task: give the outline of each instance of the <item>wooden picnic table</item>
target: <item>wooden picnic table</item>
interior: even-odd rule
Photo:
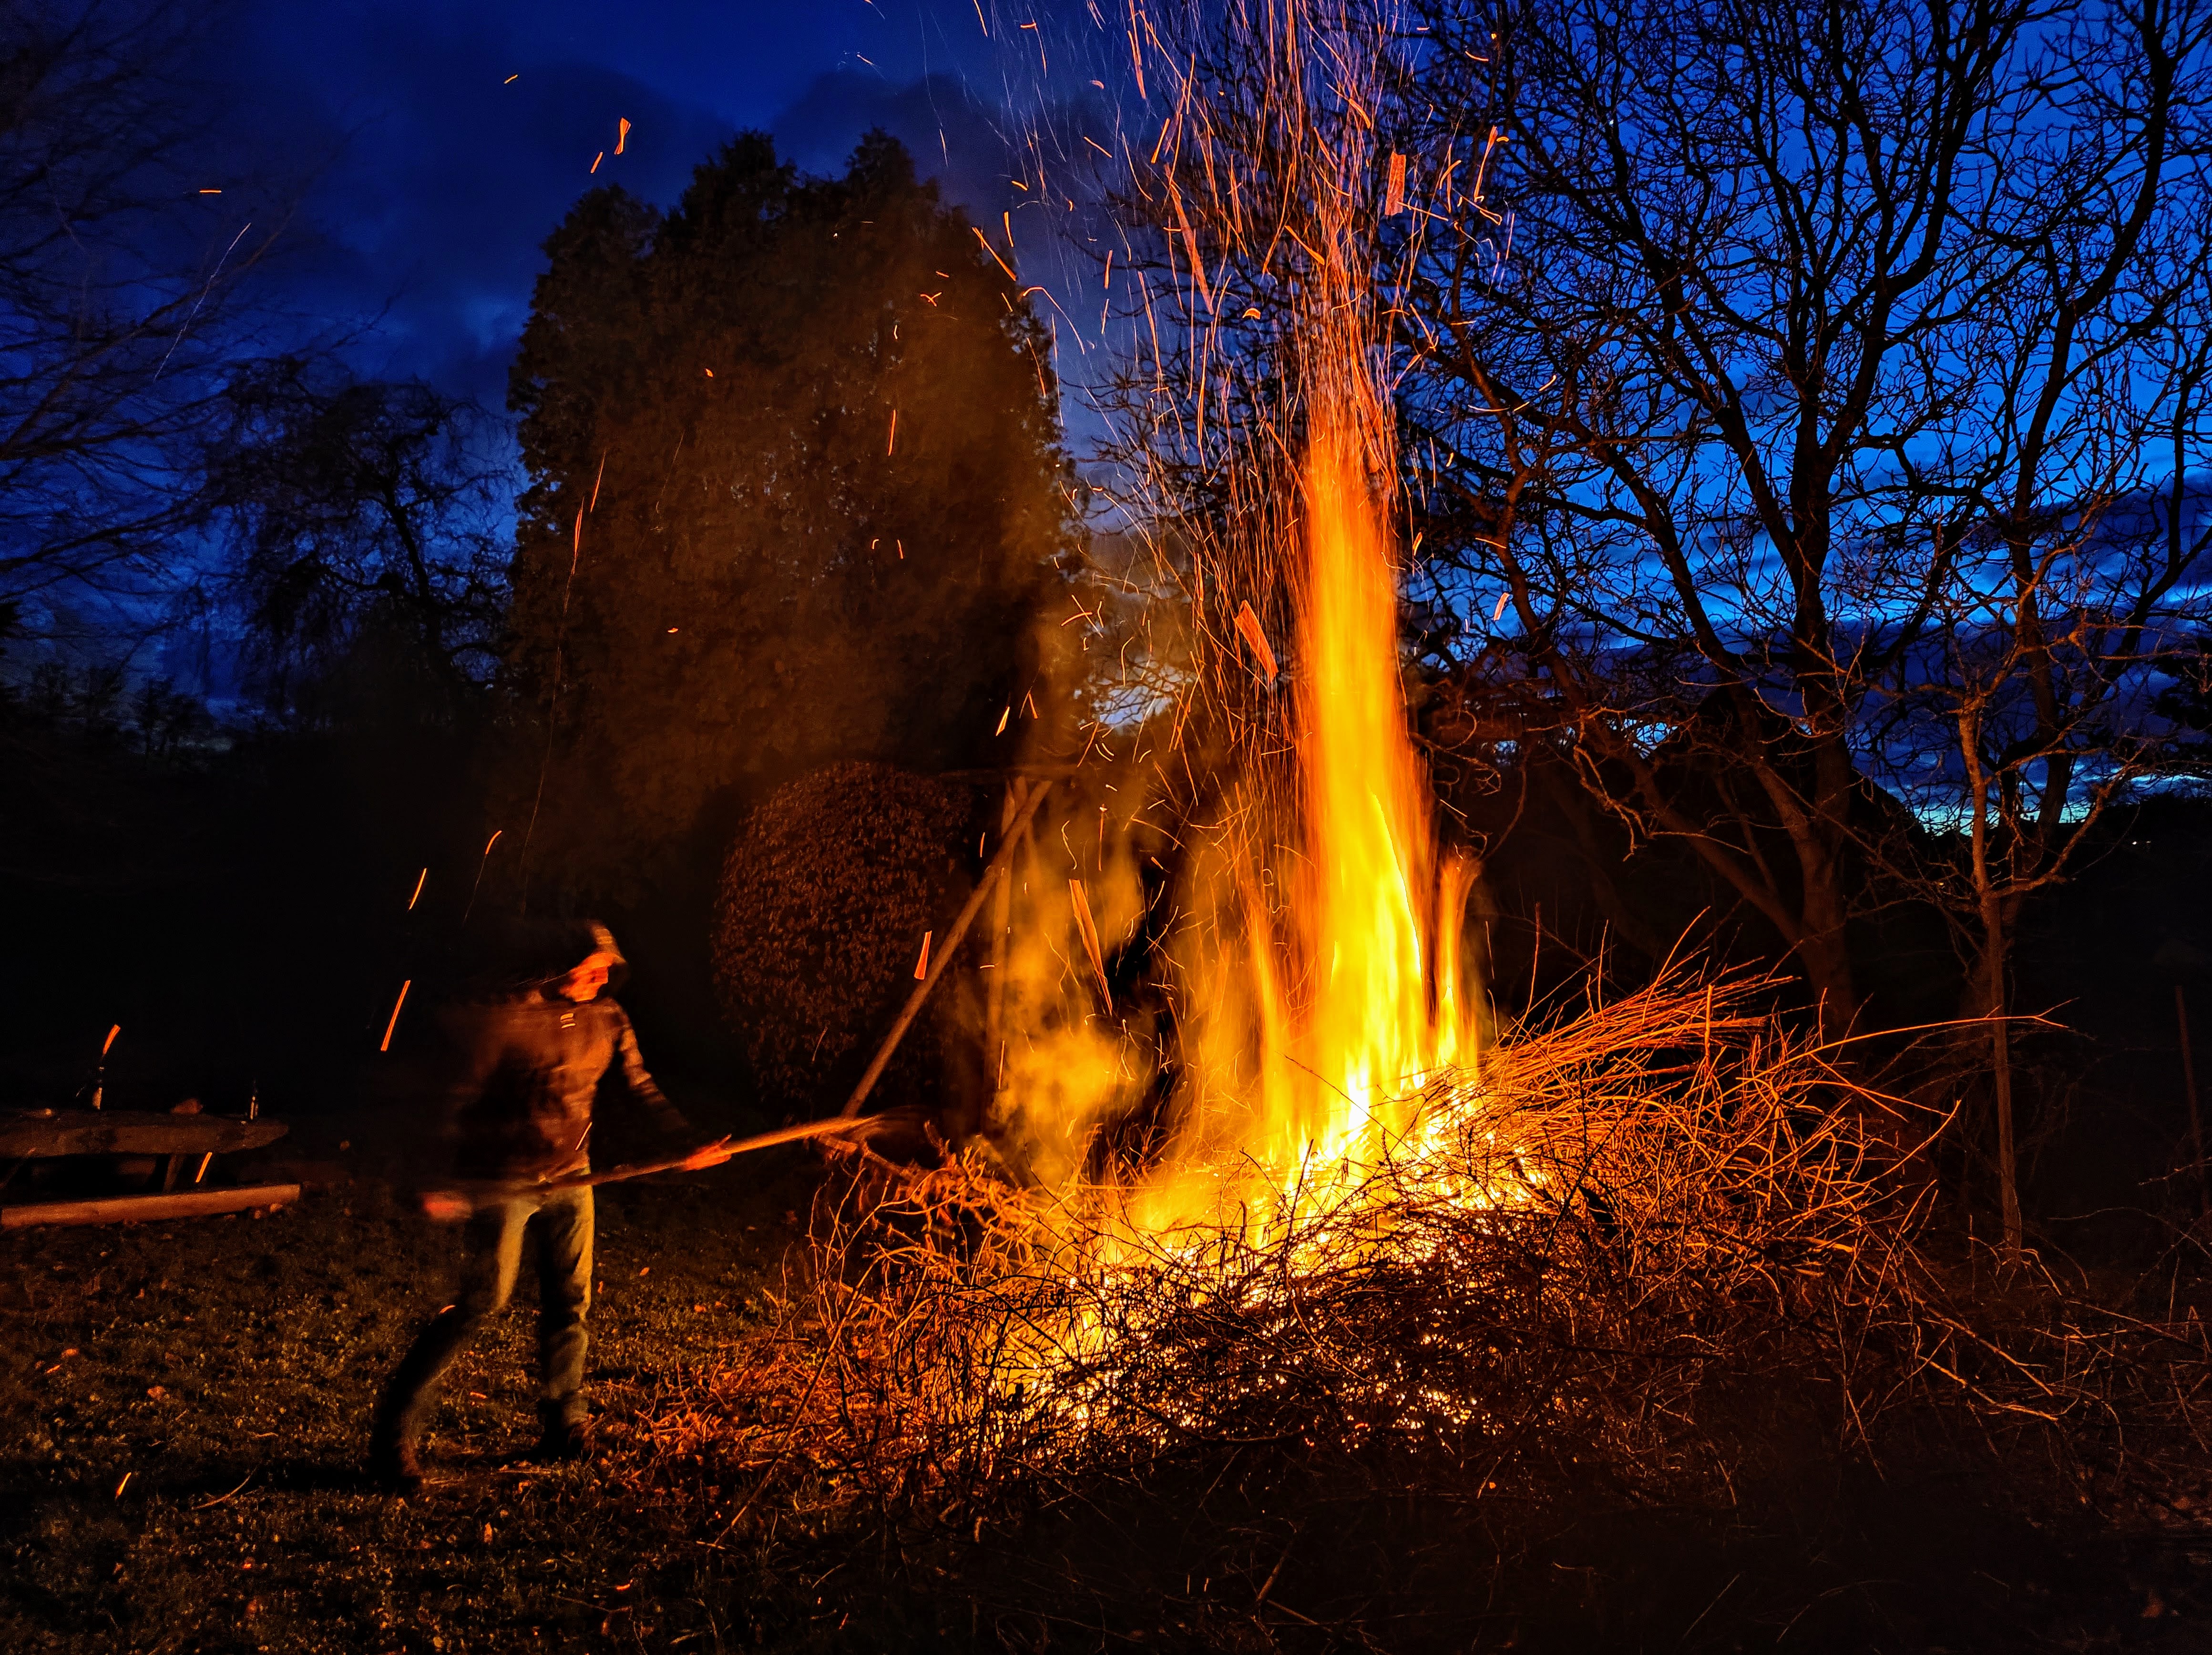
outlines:
[[[0,1159],[27,1159],[89,1155],[178,1156],[234,1152],[265,1147],[287,1134],[287,1125],[270,1118],[246,1119],[196,1113],[73,1110],[0,1112]]]
[[[0,1111],[0,1162],[90,1155],[149,1156],[166,1160],[161,1192],[77,1200],[19,1203],[0,1206],[0,1229],[43,1225],[146,1221],[222,1213],[286,1204],[299,1197],[298,1184],[202,1188],[198,1182],[213,1155],[265,1148],[288,1133],[285,1123],[264,1118],[249,1119],[204,1114],[73,1109]],[[187,1161],[197,1163],[191,1188],[176,1189]]]

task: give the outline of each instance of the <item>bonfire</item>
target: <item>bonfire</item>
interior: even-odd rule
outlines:
[[[1164,1110],[1138,1151],[1101,1155],[1158,1077],[1133,1069],[1097,941],[1127,936],[1144,901],[1127,844],[1069,873],[1033,840],[994,1000],[1000,1094],[990,1139],[919,1170],[858,1152],[824,1186],[780,1316],[702,1376],[701,1391],[653,1423],[660,1456],[725,1491],[731,1531],[770,1507],[1003,1516],[1080,1486],[1215,1476],[1239,1457],[1310,1478],[1346,1470],[1401,1493],[1472,1489],[1492,1502],[1539,1499],[1600,1476],[1659,1496],[1726,1480],[1747,1440],[1715,1412],[1768,1414],[1812,1384],[1859,1397],[1858,1352],[1893,1389],[1923,1382],[1928,1282],[1911,1199],[1882,1187],[1883,1100],[1765,1010],[1765,983],[1678,967],[1639,992],[1500,1023],[1458,946],[1474,864],[1435,843],[1435,807],[1409,736],[1397,659],[1397,559],[1374,488],[1387,425],[1358,342],[1334,330],[1316,336],[1314,382],[1340,388],[1311,407],[1280,573],[1297,617],[1287,674],[1248,605],[1235,629],[1254,697],[1271,696],[1282,765],[1249,753],[1235,811],[1185,829],[1187,918],[1162,934],[1156,967],[1175,992],[1182,1057]]]

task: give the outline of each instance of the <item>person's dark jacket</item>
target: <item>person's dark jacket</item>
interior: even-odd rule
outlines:
[[[445,1091],[444,1127],[453,1177],[466,1181],[528,1181],[586,1170],[594,1101],[603,1076],[618,1062],[629,1094],[670,1139],[682,1139],[689,1131],[684,1119],[660,1092],[642,1063],[633,1027],[620,1004],[605,995],[580,1004],[534,989],[500,999],[450,1005],[440,1015],[453,1056]]]
[[[402,1070],[391,1076],[395,1100],[416,1125],[410,1180],[421,1189],[454,1182],[521,1185],[591,1167],[591,1108],[605,1075],[618,1064],[629,1094],[670,1139],[687,1139],[691,1131],[646,1071],[628,1015],[613,997],[629,969],[610,931],[592,920],[492,920],[455,940],[428,979],[434,1011],[420,1021]],[[611,960],[605,988],[582,1005],[555,992],[569,971],[594,953]]]

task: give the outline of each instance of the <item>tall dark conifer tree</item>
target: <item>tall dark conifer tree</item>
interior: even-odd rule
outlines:
[[[768,785],[841,759],[876,759],[927,772],[1010,757],[1014,733],[996,734],[1001,712],[1028,690],[1027,626],[1072,544],[1072,517],[1044,332],[1013,281],[891,138],[864,140],[842,179],[801,179],[760,135],[742,136],[699,170],[678,206],[663,218],[613,189],[587,195],[554,235],[510,387],[529,475],[514,570],[514,672],[521,705],[542,720],[518,771],[514,823],[530,837],[533,903],[553,887],[618,900],[673,870],[668,858],[714,851],[739,809]]]

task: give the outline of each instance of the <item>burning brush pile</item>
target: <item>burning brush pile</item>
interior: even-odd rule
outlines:
[[[1993,1299],[1917,1251],[1920,1212],[1890,1186],[1868,1099],[1757,1010],[1753,985],[1685,977],[1565,1015],[1427,1083],[1407,1131],[1354,1162],[1318,1166],[1235,1222],[1158,1229],[1133,1222],[1127,1185],[1018,1186],[975,1154],[923,1171],[854,1155],[825,1181],[777,1312],[690,1371],[641,1421],[632,1471],[697,1513],[698,1537],[749,1567],[753,1637],[806,1628],[818,1647],[1107,1648],[1140,1636],[1187,1649],[1625,1647],[1674,1640],[1747,1567],[1754,1580],[1728,1609],[1773,1634],[1809,1605],[1884,1573],[1858,1537],[1886,1532],[1946,1603],[1967,1536],[2035,1532],[1985,1506],[2013,1503],[1992,1471],[2029,1477],[2033,1506],[2065,1516],[2110,1494],[2123,1429],[2138,1484],[2145,1454],[2202,1468],[2203,1334],[2133,1324],[2033,1282]],[[1778,1577],[1764,1535],[1806,1535]],[[1943,1516],[1910,1521],[1931,1482]],[[1869,1647],[1800,1635],[1804,1647]]]
[[[1856,1095],[1820,1056],[1753,1011],[1746,985],[1677,979],[1571,1017],[1426,1084],[1409,1128],[1363,1162],[1307,1169],[1277,1201],[1233,1222],[1146,1231],[1129,1224],[1121,1189],[1017,1190],[972,1157],[927,1173],[872,1164],[827,1187],[814,1217],[812,1256],[780,1320],[713,1376],[694,1413],[664,1421],[663,1448],[695,1459],[714,1482],[816,1485],[917,1515],[1011,1508],[1091,1482],[1240,1475],[1354,1476],[1384,1489],[1513,1500],[1601,1479],[1658,1496],[1727,1478],[1730,1455],[1715,1422],[1814,1387],[1856,1406],[1926,1365],[1925,1270],[1911,1251],[1910,1217],[1877,1191]]]
[[[2145,1342],[2114,1321],[2098,1332],[2038,1319],[2003,1332],[1964,1308],[1916,1245],[1917,1212],[1888,1185],[1869,1142],[1872,1100],[1755,1008],[1755,985],[1681,975],[1609,1003],[1589,1005],[1428,1082],[1408,1130],[1366,1160],[1307,1174],[1239,1222],[1150,1231],[1131,1224],[1125,1188],[1020,1189],[973,1155],[923,1171],[862,1157],[824,1186],[781,1313],[709,1367],[652,1428],[661,1470],[722,1491],[732,1529],[780,1511],[861,1516],[911,1532],[1015,1520],[1069,1499],[1193,1497],[1231,1480],[1243,1500],[1421,1497],[1504,1514],[1590,1495],[1639,1505],[1729,1503],[1734,1484],[1808,1440],[1873,1460],[1888,1428],[1941,1416],[2001,1434],[2105,1409],[2122,1369],[2150,1384],[2175,1361],[2198,1373],[2201,1353],[2176,1345],[2144,1367]]]

